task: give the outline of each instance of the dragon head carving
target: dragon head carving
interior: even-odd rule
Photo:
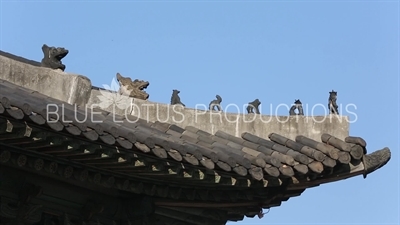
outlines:
[[[120,86],[120,91],[119,89],[120,94],[139,99],[146,100],[149,98],[149,94],[144,91],[149,85],[150,83],[147,81],[136,79],[133,82],[132,79],[128,77],[124,77],[119,73],[118,72],[116,76]]]
[[[50,47],[45,44],[42,47],[42,49],[44,56],[41,62],[41,66],[53,69],[59,69],[63,71],[64,71],[66,67],[61,60],[70,52],[66,49],[61,47]]]

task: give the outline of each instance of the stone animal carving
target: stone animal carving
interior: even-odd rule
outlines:
[[[252,113],[260,114],[259,107],[259,105],[262,103],[258,100],[260,99],[256,99],[253,101],[248,103],[248,105],[246,109],[247,109],[247,111],[249,114]]]
[[[53,69],[59,69],[63,71],[64,71],[66,67],[61,60],[70,52],[66,49],[61,47],[50,47],[45,44],[42,47],[42,49],[44,56],[41,62],[41,66]]]
[[[290,108],[289,113],[291,115],[304,115],[302,104],[300,100],[301,99],[297,99],[296,101],[295,99],[294,105]],[[295,112],[296,108],[298,111],[298,113]]]
[[[220,104],[221,104],[222,100],[222,98],[218,95],[216,95],[216,99],[210,102],[209,106],[209,110],[215,110],[215,107],[217,107],[217,111],[222,111]]]
[[[119,73],[118,72],[116,76],[120,86],[119,92],[122,96],[123,95],[138,99],[146,100],[149,98],[149,94],[144,91],[149,85],[149,83],[150,82],[136,79],[133,82],[132,79],[128,77],[124,77]]]
[[[174,88],[171,98],[171,105],[180,104],[185,107],[185,104],[182,103],[178,94],[180,93],[180,91],[175,89]]]
[[[339,114],[338,111],[338,106],[336,102],[337,98],[337,92],[333,90],[330,93],[329,91],[330,95],[328,101],[328,107],[330,114]]]

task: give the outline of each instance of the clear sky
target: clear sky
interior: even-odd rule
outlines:
[[[254,218],[245,220],[236,224],[333,224],[337,225],[350,224],[358,225],[369,224],[399,224],[399,15],[399,1],[132,1],[1,1],[1,24],[0,49],[39,62],[43,56],[41,49],[42,44],[67,48],[70,52],[63,60],[67,67],[66,72],[82,74],[90,78],[94,86],[110,85],[117,72],[129,77],[150,81],[147,91],[150,95],[149,101],[169,103],[172,89],[178,89],[183,103],[192,108],[197,104],[207,104],[218,94],[223,97],[222,107],[230,103],[242,105],[257,98],[262,102],[261,109],[264,114],[289,115],[285,107],[276,108],[280,104],[292,104],[296,98],[309,107],[305,114],[324,115],[325,111],[321,106],[311,110],[316,104],[326,105],[329,93],[332,89],[338,92],[338,104],[353,106],[349,110],[343,109],[342,114],[351,116],[350,135],[363,137],[367,142],[368,153],[388,146],[392,152],[392,159],[387,165],[371,174],[365,179],[361,176],[306,190],[301,196],[290,199],[279,207],[273,207],[263,219]]]

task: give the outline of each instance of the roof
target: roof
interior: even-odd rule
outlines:
[[[9,159],[22,156],[39,158],[49,163],[53,162],[64,166],[64,172],[60,176],[87,182],[87,173],[94,173],[98,176],[92,182],[105,187],[153,196],[159,211],[165,216],[169,210],[181,211],[187,207],[194,207],[214,210],[219,216],[205,219],[222,224],[229,220],[234,221],[242,219],[244,215],[252,217],[258,214],[261,208],[268,208],[279,205],[291,197],[298,196],[307,188],[362,174],[366,175],[386,164],[390,158],[390,150],[386,148],[367,155],[366,141],[359,137],[347,137],[344,141],[328,134],[322,134],[320,143],[301,135],[292,140],[275,133],[268,134],[269,139],[264,139],[246,132],[236,137],[220,131],[211,134],[190,126],[184,128],[171,124],[139,120],[133,123],[138,118],[118,116],[102,110],[77,107],[0,79],[0,138],[1,162],[18,165],[22,161]],[[81,176],[72,176],[78,171]],[[55,105],[59,106],[58,111],[54,110]],[[50,168],[47,173],[55,173]]]

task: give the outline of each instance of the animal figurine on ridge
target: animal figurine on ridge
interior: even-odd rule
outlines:
[[[210,102],[209,106],[209,110],[211,111],[215,110],[215,107],[217,107],[217,111],[222,111],[220,104],[221,104],[222,100],[222,98],[218,95],[216,95],[216,99]]]
[[[247,111],[249,114],[252,113],[260,114],[259,107],[259,105],[262,103],[258,100],[260,99],[256,99],[253,101],[248,103],[248,105],[246,109],[247,109]]]
[[[304,115],[302,104],[300,100],[301,99],[297,99],[296,101],[295,99],[294,105],[290,108],[289,113],[291,115]],[[295,112],[296,108],[298,111],[298,113]]]
[[[44,56],[42,60],[41,61],[41,66],[53,69],[59,69],[63,71],[64,71],[66,67],[61,60],[70,52],[66,49],[61,47],[50,47],[45,44],[43,44],[42,49]]]
[[[328,101],[328,107],[330,114],[338,114],[336,115],[340,114],[338,112],[338,106],[336,102],[337,98],[337,92],[333,90],[330,93],[329,91],[330,95]]]
[[[116,74],[117,81],[118,81],[120,86],[119,93],[122,95],[128,96],[134,98],[145,100],[148,100],[149,96],[149,94],[144,91],[149,85],[149,83],[150,82],[136,79],[133,82],[132,79],[128,77],[124,77],[119,73]]]
[[[180,93],[180,91],[175,89],[174,88],[171,98],[171,105],[181,104],[181,105],[185,107],[185,104],[182,103],[178,94]]]

